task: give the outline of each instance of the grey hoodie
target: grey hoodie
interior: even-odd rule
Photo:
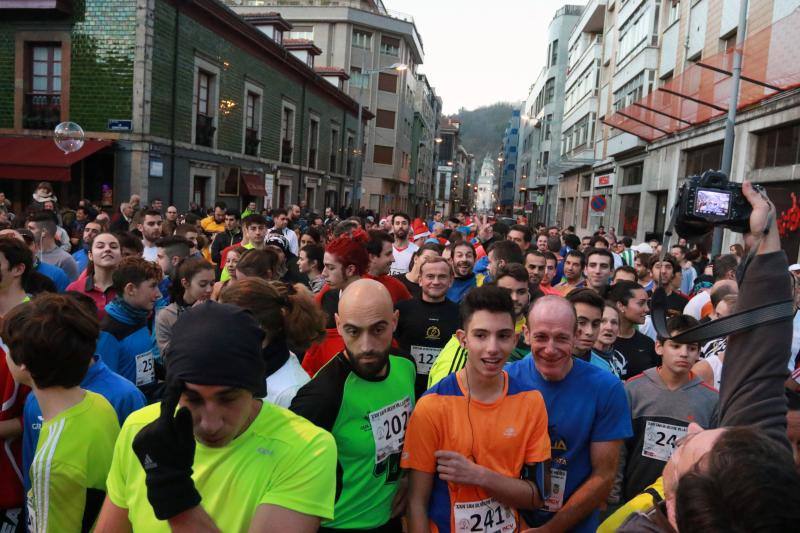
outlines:
[[[631,410],[634,436],[627,440],[623,449],[624,459],[620,466],[623,477],[623,497],[625,501],[637,495],[660,476],[667,461],[675,447],[676,440],[684,435],[690,422],[695,422],[706,428],[710,426],[718,403],[718,391],[704,384],[700,378],[694,377],[688,383],[676,390],[669,390],[663,381],[656,368],[650,368],[627,382],[625,388]]]

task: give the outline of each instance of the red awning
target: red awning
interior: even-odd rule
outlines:
[[[242,173],[241,176],[248,196],[262,197],[266,196],[266,191],[263,177],[257,174]]]
[[[67,154],[58,149],[51,138],[12,137],[1,137],[0,142],[0,178],[51,181],[70,181],[70,167],[77,162],[112,144],[111,140],[86,140],[80,150]]]
[[[649,142],[719,117],[727,113],[731,90],[731,79],[734,51],[733,46],[725,51],[701,60],[689,66],[681,73],[648,95],[604,118],[604,123],[637,136]],[[742,72],[737,109],[745,108],[777,94],[800,86],[800,57],[797,53],[794,39],[800,24],[800,7],[787,16],[745,38],[742,48]]]

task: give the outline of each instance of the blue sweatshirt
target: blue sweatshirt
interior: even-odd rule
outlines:
[[[105,307],[107,314],[101,322],[101,331],[96,350],[108,367],[140,388],[156,383],[155,370],[155,361],[158,357],[159,351],[146,319],[133,316],[115,300]]]
[[[474,274],[467,278],[455,278],[451,286],[446,293],[446,298],[454,302],[459,303],[470,289],[477,286],[476,276]]]

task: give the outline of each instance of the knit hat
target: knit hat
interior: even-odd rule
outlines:
[[[206,302],[181,313],[172,330],[172,337],[165,353],[167,376],[168,381],[177,380],[201,385],[234,387],[251,391],[256,398],[266,397],[265,364],[262,355],[262,345],[264,333],[251,313],[237,306],[212,302]]]

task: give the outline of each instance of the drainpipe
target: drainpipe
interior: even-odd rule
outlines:
[[[181,15],[180,10],[180,0],[176,2],[175,15],[174,34],[173,73],[171,103],[172,110],[170,124],[170,166],[169,189],[168,197],[170,205],[174,204],[174,194],[176,146],[176,118],[177,96],[177,80],[178,66],[179,44],[180,22]]]

